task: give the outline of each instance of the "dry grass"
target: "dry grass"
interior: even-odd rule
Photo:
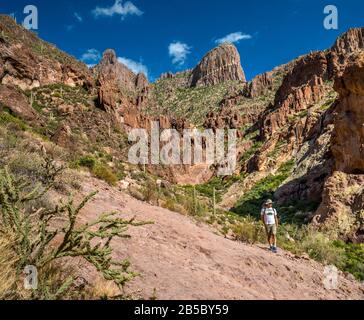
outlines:
[[[110,299],[119,295],[120,295],[120,291],[114,283],[109,281],[105,281],[104,279],[98,279],[95,283],[92,289],[90,289],[90,293],[91,299]]]
[[[0,299],[5,299],[10,298],[14,295],[11,292],[16,284],[16,270],[15,266],[18,260],[11,248],[11,245],[14,239],[10,236],[8,237],[4,237],[3,234],[0,238],[0,270],[1,268],[0,277]]]

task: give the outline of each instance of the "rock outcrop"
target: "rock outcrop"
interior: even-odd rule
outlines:
[[[34,88],[51,84],[62,83],[71,86],[84,86],[89,88],[93,86],[92,74],[85,64],[81,63],[62,52],[53,46],[39,39],[32,33],[20,26],[16,24],[14,20],[9,17],[1,15],[0,18],[0,82],[4,84],[17,86],[24,90],[28,90]]]
[[[235,46],[227,43],[219,46],[208,53],[205,56],[193,71],[190,80],[190,87],[203,86],[210,86],[219,84],[228,81],[239,81],[244,82],[246,81],[244,72],[241,65],[240,56]]]
[[[298,60],[293,68],[284,78],[281,86],[277,91],[274,103],[269,112],[262,116],[260,128],[261,136],[267,139],[278,131],[279,129],[288,124],[290,117],[307,109],[322,99],[325,94],[325,81],[329,79],[328,72],[328,64],[326,56],[323,52],[316,52],[303,57]]]
[[[98,81],[102,87],[102,85],[108,82],[112,82],[112,84],[119,88],[124,88],[128,90],[135,90],[136,84],[136,75],[124,65],[118,61],[115,51],[111,49],[109,49],[104,52],[102,59],[97,67],[98,71]]]
[[[99,106],[108,111],[122,111],[135,107],[142,107],[147,99],[149,84],[147,78],[143,73],[135,74],[123,64],[118,61],[115,51],[111,49],[109,49],[104,52],[103,57],[98,66],[95,67],[95,71],[97,75],[98,95],[98,102]]]
[[[273,89],[273,81],[272,72],[268,72],[257,76],[250,82],[245,85],[243,93],[245,97],[250,98],[255,98],[262,95],[266,94],[268,91]]]
[[[11,113],[24,120],[32,121],[36,120],[37,116],[36,112],[30,105],[26,96],[17,88],[13,86],[5,85],[0,85],[0,111],[4,111],[1,109],[5,108],[10,109]]]
[[[364,48],[364,28],[354,28],[349,30],[339,37],[336,41],[334,45],[331,49],[331,50],[339,55],[348,55],[357,51]]]
[[[331,143],[331,149],[334,160],[334,173],[329,177],[325,183],[322,202],[315,216],[314,221],[321,224],[330,229],[337,231],[340,237],[348,238],[352,241],[357,242],[364,242],[364,130],[364,52],[355,57],[353,62],[348,65],[345,70],[342,77],[337,79],[334,87],[339,93],[339,97],[336,108],[336,116],[334,122],[334,128]]]
[[[335,121],[335,128],[333,133],[332,146],[332,150],[336,164],[335,168],[340,171],[351,174],[359,173],[364,174],[364,54],[362,54],[350,65],[346,69],[342,77],[335,82],[335,88],[340,94],[339,102],[336,110],[337,114]]]

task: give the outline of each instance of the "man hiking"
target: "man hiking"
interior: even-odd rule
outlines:
[[[265,203],[261,211],[261,217],[267,233],[268,241],[270,248],[271,252],[277,253],[276,237],[278,224],[278,220],[277,213],[276,209],[273,208],[273,201],[269,199]]]

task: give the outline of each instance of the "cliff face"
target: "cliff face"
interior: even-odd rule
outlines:
[[[244,82],[246,81],[244,72],[241,66],[240,56],[235,46],[231,44],[223,44],[209,52],[201,61],[192,72],[192,75],[190,79],[190,87],[203,86],[210,86],[222,83],[228,81],[239,81]]]
[[[273,72],[267,72],[257,76],[250,82],[246,84],[243,90],[244,90],[244,96],[248,98],[253,98],[258,97],[267,93],[267,91],[272,90],[273,90],[273,75],[272,77]]]
[[[335,169],[350,174],[360,173],[364,174],[364,54],[357,57],[345,70],[342,77],[335,82],[335,88],[339,93],[339,98],[338,105],[336,110],[337,114],[335,121],[335,127],[332,140],[332,150],[335,160]]]
[[[314,221],[323,224],[329,229],[336,230],[341,236],[348,237],[351,241],[358,242],[364,242],[364,125],[364,52],[353,57],[353,61],[347,66],[342,76],[335,81],[335,88],[339,94],[336,110],[333,133],[331,141],[331,149],[334,160],[334,172],[325,183],[322,202],[316,214]]]

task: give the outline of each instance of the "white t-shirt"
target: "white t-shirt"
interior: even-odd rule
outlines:
[[[262,216],[264,216],[264,220],[266,225],[273,225],[277,222],[275,222],[275,218],[277,215],[277,211],[273,208],[262,208],[261,215]]]

